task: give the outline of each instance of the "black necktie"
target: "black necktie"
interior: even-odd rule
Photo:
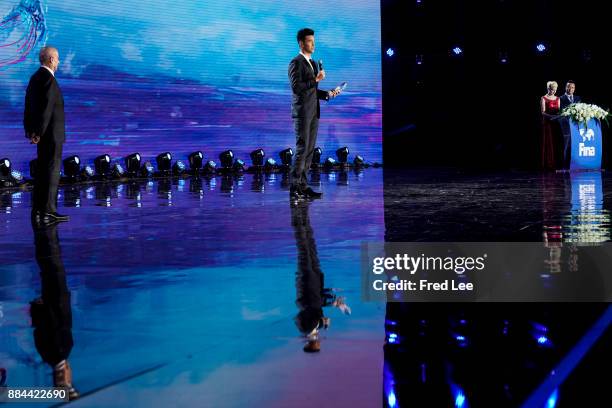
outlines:
[[[309,60],[314,73],[315,73],[316,76],[317,72],[316,66],[314,60],[311,59]]]

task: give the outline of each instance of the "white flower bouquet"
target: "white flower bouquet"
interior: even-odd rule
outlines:
[[[568,117],[580,124],[584,124],[585,128],[587,126],[587,122],[592,119],[603,120],[608,124],[608,119],[611,114],[606,110],[598,106],[593,104],[579,103],[574,103],[565,108],[561,113],[561,116]]]

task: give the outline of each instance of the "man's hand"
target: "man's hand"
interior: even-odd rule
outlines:
[[[40,136],[39,136],[34,133],[33,133],[29,135],[30,140],[30,144],[38,144],[40,141]]]
[[[336,88],[337,89],[332,90],[328,92],[330,100],[332,98],[338,97],[337,96],[341,93],[341,90]]]
[[[325,79],[325,72],[324,70],[320,70],[315,79],[317,83]]]

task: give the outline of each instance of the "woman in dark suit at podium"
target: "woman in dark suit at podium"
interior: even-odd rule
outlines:
[[[549,81],[547,84],[547,94],[541,97],[542,127],[542,167],[546,170],[551,170],[556,168],[559,157],[559,149],[561,138],[561,130],[559,122],[556,119],[560,112],[560,98],[555,95],[558,87],[557,81]]]

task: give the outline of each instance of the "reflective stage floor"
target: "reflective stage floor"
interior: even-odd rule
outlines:
[[[287,180],[282,174],[92,184],[60,188],[59,211],[72,217],[71,221],[43,229],[30,225],[30,191],[0,192],[0,380],[10,387],[49,387],[54,383],[49,362],[67,355],[80,396],[71,406],[291,407],[295,406],[378,407],[430,406],[435,407],[573,406],[591,396],[605,402],[605,378],[594,374],[611,363],[610,309],[604,304],[429,304],[371,303],[361,301],[361,244],[365,241],[529,241],[598,243],[610,241],[610,209],[612,177],[604,173],[570,174],[469,174],[453,171],[398,171],[373,169],[316,174],[310,182],[324,193],[324,199],[289,205]],[[29,302],[42,296],[44,312]]]

